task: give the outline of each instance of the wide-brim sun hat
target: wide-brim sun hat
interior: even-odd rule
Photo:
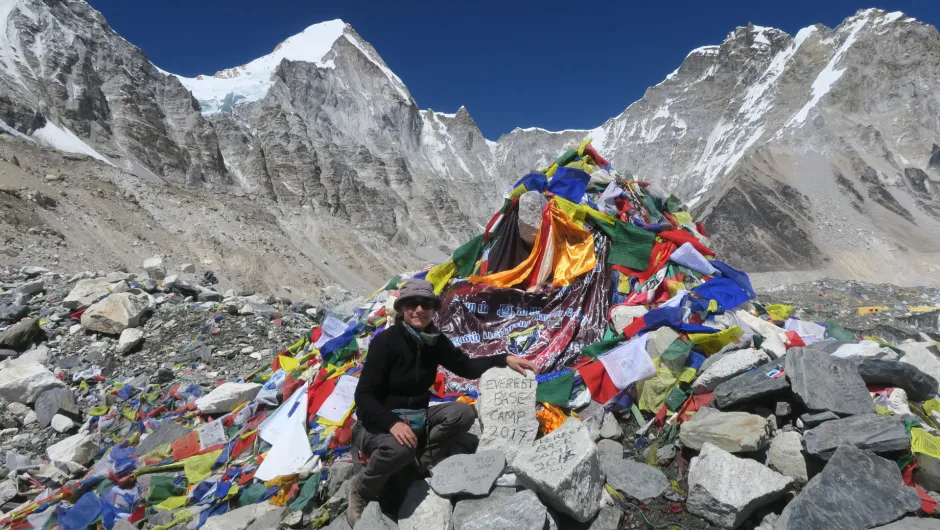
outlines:
[[[407,301],[419,299],[432,301],[439,307],[441,303],[440,297],[434,292],[434,288],[432,283],[428,281],[419,279],[413,279],[407,281],[401,289],[398,297],[394,302],[393,307],[396,312],[400,313],[402,304]]]

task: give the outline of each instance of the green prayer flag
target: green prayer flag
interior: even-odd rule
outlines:
[[[574,381],[574,371],[568,371],[562,375],[541,383],[537,384],[536,399],[537,402],[549,403],[560,406],[567,406],[571,395]]]
[[[615,224],[615,235],[608,256],[608,263],[619,265],[635,270],[642,271],[647,270],[656,235],[646,230],[618,220]]]
[[[616,225],[605,222],[596,218],[592,216],[588,216],[588,220],[590,221],[608,237],[612,239],[615,238],[616,232]]]
[[[687,399],[688,397],[686,392],[677,387],[674,387],[665,399],[665,403],[670,411],[678,411]]]
[[[559,166],[563,166],[577,159],[578,155],[578,149],[570,149],[559,156],[554,162]]]
[[[843,341],[854,341],[856,337],[854,334],[847,331],[834,321],[831,320],[827,322],[827,336],[836,340]]]
[[[687,356],[692,347],[692,344],[681,339],[677,339],[671,343],[661,355],[662,359],[668,361],[672,361]]]
[[[245,506],[258,503],[259,500],[267,489],[264,484],[260,482],[252,483],[248,488],[242,490],[238,498],[238,502],[239,506]]]
[[[757,333],[754,333],[752,339],[752,343],[755,349],[756,348],[761,348],[762,343],[763,345],[764,340],[763,336]]]
[[[582,348],[581,353],[582,356],[591,357],[597,357],[609,351],[621,342],[625,340],[625,336],[621,333],[611,338],[602,340]]]
[[[304,509],[316,495],[320,484],[320,474],[316,474],[311,476],[306,480],[301,488],[297,498],[289,505],[289,511],[295,511]]]
[[[475,265],[483,247],[484,234],[480,234],[471,240],[455,250],[451,258],[454,261],[456,268],[455,276],[461,278],[469,277],[473,272]]]
[[[158,504],[171,497],[185,494],[186,490],[185,481],[178,485],[174,483],[176,477],[168,475],[153,475],[151,479],[147,497],[147,504],[152,506]]]

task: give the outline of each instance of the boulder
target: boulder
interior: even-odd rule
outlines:
[[[699,451],[705,443],[711,443],[728,452],[749,452],[763,449],[769,443],[772,426],[769,420],[760,416],[743,412],[722,412],[706,407],[693,414],[692,418],[680,425],[679,438],[684,446]]]
[[[30,310],[28,306],[24,305],[19,305],[14,303],[12,304],[0,305],[0,322],[16,322],[28,315]]]
[[[940,460],[927,454],[919,453],[916,455],[917,461],[913,477],[915,482],[926,490],[936,492],[940,492]]]
[[[600,456],[601,469],[606,476],[606,483],[625,494],[630,498],[645,502],[657,498],[669,488],[670,483],[664,473],[657,468],[629,459],[625,459],[617,455],[606,453]]]
[[[893,523],[871,529],[872,530],[940,530],[940,520],[929,518],[906,517]]]
[[[725,353],[718,361],[712,363],[697,376],[692,385],[693,393],[700,394],[710,392],[720,384],[772,360],[768,354],[759,349],[743,349]]]
[[[184,273],[195,273],[195,265],[191,263],[184,263],[183,265],[182,263],[180,270]]]
[[[51,428],[59,433],[65,433],[70,431],[77,426],[76,425],[75,422],[71,419],[67,417],[60,414],[56,414],[52,419],[50,423]]]
[[[785,376],[772,377],[767,375],[777,368],[779,362],[771,362],[760,366],[754,371],[738,375],[717,385],[713,392],[713,404],[720,409],[727,409],[745,403],[753,401],[773,398],[778,399],[784,399],[790,394],[790,384]]]
[[[162,258],[158,256],[151,257],[143,262],[143,268],[151,279],[156,280],[163,280],[166,276],[166,270]]]
[[[64,439],[57,443],[46,448],[46,455],[50,461],[57,462],[73,462],[80,465],[86,465],[91,462],[96,455],[99,449],[99,442],[90,434],[80,433]]]
[[[871,528],[886,524],[918,510],[922,504],[915,489],[904,485],[899,468],[896,463],[874,455],[850,445],[839,447],[822,472],[814,477],[801,492],[784,509],[774,526],[775,530],[800,530],[820,528],[853,530]]]
[[[807,413],[800,416],[800,420],[805,428],[811,428],[828,421],[839,419],[839,416],[828,411],[817,413]]]
[[[901,346],[905,353],[900,362],[906,363],[912,365],[940,382],[940,344],[931,341],[929,342],[905,342]]]
[[[622,524],[624,517],[624,513],[619,507],[613,506],[606,506],[601,508],[597,515],[589,524],[572,527],[578,530],[619,530],[623,528]],[[559,527],[567,529],[569,527]]]
[[[614,414],[609,411],[605,411],[599,431],[600,438],[613,439],[618,439],[623,435],[622,430]]]
[[[22,362],[0,369],[0,397],[9,402],[17,402],[28,404],[34,403],[42,393],[52,388],[65,387],[64,383],[56,378],[54,374],[39,363],[29,362]]]
[[[4,331],[0,332],[0,349],[8,349],[21,351],[29,346],[40,332],[39,322],[39,318],[25,318]]]
[[[118,354],[125,354],[129,352],[139,345],[144,338],[144,334],[143,330],[136,328],[127,328],[121,332],[118,343]]]
[[[30,278],[44,274],[50,271],[44,267],[32,265],[22,267],[19,272]]]
[[[352,530],[398,530],[399,526],[392,520],[382,513],[380,506],[378,502],[370,502],[363,511],[360,518],[356,523]]]
[[[606,454],[614,455],[619,458],[623,457],[624,448],[622,444],[616,441],[607,439],[602,439],[597,442],[597,449],[599,456]]]
[[[518,209],[518,222],[519,236],[527,245],[532,246],[541,226],[542,216],[542,210],[544,206],[544,200],[541,192],[535,191],[527,191],[519,198]]]
[[[221,302],[223,298],[222,295],[214,291],[206,289],[200,292],[197,296],[197,300],[200,302]]]
[[[81,318],[82,327],[87,330],[114,335],[118,335],[128,328],[135,328],[139,326],[142,318],[151,308],[151,300],[148,294],[136,289],[122,293],[115,293],[100,301],[93,304],[85,310]]]
[[[274,505],[268,502],[250,504],[227,512],[221,515],[209,517],[200,530],[248,530],[276,528],[287,511],[287,508]]]
[[[517,477],[527,488],[537,492],[550,507],[573,518],[579,522],[585,522],[594,517],[597,512],[604,483],[604,476],[601,470],[596,448],[586,427],[577,419],[569,418],[563,425],[536,442],[535,446],[518,455],[511,466]]]
[[[699,456],[691,459],[688,480],[689,487],[686,508],[690,513],[698,515],[723,528],[738,528],[756,510],[783,496],[792,484],[792,479],[778,473],[755,461],[737,457],[710,443],[705,443]]]
[[[841,416],[871,413],[875,412],[874,405],[865,383],[860,376],[854,362],[845,359],[835,358],[819,350],[807,348],[791,348],[786,355],[785,372],[794,393],[799,401],[812,411],[830,411]]]
[[[99,299],[109,294],[111,283],[104,279],[99,278],[79,280],[61,304],[68,309],[77,309],[89,306]]]
[[[17,486],[15,480],[4,480],[0,485],[0,505],[6,504],[17,495]]]
[[[538,429],[538,422],[535,409],[537,384],[534,378],[524,376],[508,368],[491,368],[484,373],[479,383],[480,397],[477,405],[483,429],[479,444],[479,450],[500,450],[506,455],[507,462],[511,463],[516,453],[533,446]]]
[[[56,415],[62,415],[80,422],[82,418],[81,411],[79,407],[74,394],[71,389],[63,387],[56,387],[45,391],[40,394],[36,400],[34,407],[38,422],[41,427],[49,426]]]
[[[494,450],[480,451],[474,454],[459,454],[448,457],[433,467],[430,486],[436,494],[446,498],[457,495],[470,495],[474,496],[487,495],[498,477],[502,474],[506,465],[506,458],[502,452]]]
[[[208,394],[200,398],[195,401],[196,408],[203,414],[215,414],[231,412],[236,407],[242,403],[250,400],[257,395],[262,385],[255,383],[241,383],[227,382],[217,387]]]
[[[328,474],[325,486],[326,498],[329,498],[337,492],[345,481],[349,480],[354,474],[354,466],[352,462],[344,461],[336,461],[329,467]]]
[[[911,364],[898,361],[878,359],[866,357],[857,360],[857,371],[866,384],[890,386],[903,389],[912,401],[923,401],[931,399],[938,391],[938,380]]]
[[[25,295],[30,295],[44,291],[44,282],[41,280],[35,280],[23,284],[19,286],[16,290],[16,292]]]
[[[548,511],[533,491],[526,490],[510,495],[491,496],[474,503],[475,509],[472,513],[461,505],[470,501],[462,501],[455,506],[453,521],[455,530],[485,530],[502,529],[525,530],[543,530],[547,527]]]
[[[780,433],[771,440],[768,456],[768,464],[770,468],[792,478],[800,484],[805,484],[809,479],[806,459],[803,453],[802,437],[798,432],[790,431]]]
[[[168,418],[160,421],[159,425],[154,431],[142,438],[136,448],[136,455],[142,456],[147,454],[163,444],[171,444],[177,440],[189,434],[192,430],[183,426]]]
[[[829,460],[840,446],[849,445],[878,454],[906,451],[910,451],[911,441],[900,419],[874,414],[864,414],[826,422],[804,433],[804,443],[807,454],[816,456]]]
[[[430,487],[426,481],[418,480],[409,487],[398,513],[398,524],[401,530],[450,530],[453,508],[450,501],[437,495]]]

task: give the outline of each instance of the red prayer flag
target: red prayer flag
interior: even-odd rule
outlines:
[[[806,346],[805,342],[802,339],[797,332],[792,330],[789,330],[785,332],[787,339],[787,349],[795,347],[801,347]]]
[[[199,437],[196,431],[191,431],[190,433],[175,441],[171,444],[172,452],[174,461],[178,461],[197,454],[200,449]]]
[[[593,400],[603,404],[609,401],[618,394],[620,390],[616,387],[606,372],[602,362],[593,362],[579,369],[578,371],[582,378],[591,395]]]

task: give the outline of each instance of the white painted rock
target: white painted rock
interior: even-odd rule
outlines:
[[[118,344],[118,351],[120,354],[124,354],[130,351],[138,345],[144,339],[144,333],[141,329],[135,328],[128,328],[121,332]]]
[[[151,299],[147,294],[139,290],[133,290],[128,292],[112,294],[106,298],[88,307],[81,317],[81,324],[84,329],[107,334],[118,335],[128,328],[135,328],[139,326],[142,317],[151,307]]]
[[[528,488],[538,493],[548,506],[568,515],[580,522],[586,522],[596,515],[604,486],[604,475],[601,470],[596,448],[586,427],[577,419],[569,418],[562,426],[536,442],[534,447],[518,454],[511,466],[517,477]]]
[[[64,383],[56,378],[54,374],[39,363],[22,362],[13,364],[0,370],[0,397],[9,402],[17,402],[27,404],[33,404],[41,393],[52,388],[65,387]]]
[[[99,447],[97,440],[92,436],[87,434],[79,433],[63,440],[51,446],[47,447],[46,452],[47,457],[52,461],[67,462],[73,462],[80,465],[87,465],[94,457],[97,454]]]
[[[250,400],[256,396],[263,385],[255,383],[241,383],[227,382],[217,387],[208,394],[196,400],[195,404],[198,410],[205,414],[215,414],[231,412],[237,406],[242,403]]]
[[[748,348],[725,353],[722,357],[710,365],[696,377],[692,387],[693,393],[700,394],[711,392],[721,383],[731,379],[736,376],[746,372],[771,360],[770,356],[761,350]]]
[[[483,433],[480,437],[479,450],[495,449],[504,452],[507,462],[511,463],[517,453],[533,445],[538,429],[535,406],[537,382],[532,378],[524,376],[508,368],[491,368],[484,373],[480,380],[480,398],[478,402],[479,417],[483,427]]]
[[[453,509],[450,500],[440,497],[431,489],[426,481],[418,480],[411,485],[406,495],[398,514],[398,524],[401,530],[449,530],[451,526],[451,520]]]
[[[781,497],[792,484],[793,479],[780,474],[750,459],[739,458],[710,443],[705,443],[699,456],[692,458],[688,477],[689,491],[686,507],[689,512],[700,516],[721,527],[734,529],[741,525],[755,510]]]

